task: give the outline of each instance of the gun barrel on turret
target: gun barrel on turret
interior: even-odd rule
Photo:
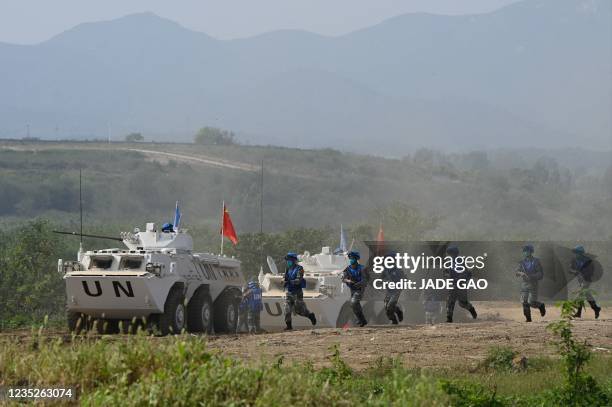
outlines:
[[[111,240],[123,242],[123,239],[118,237],[106,236],[99,235],[83,234],[75,232],[57,231],[54,230],[53,233],[59,234],[70,235],[74,236],[94,238],[101,239]]]

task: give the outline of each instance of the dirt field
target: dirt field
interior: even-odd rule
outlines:
[[[332,328],[261,334],[257,335],[227,335],[210,337],[209,345],[212,350],[251,362],[273,362],[282,357],[285,362],[310,360],[316,368],[329,365],[328,357],[332,352],[332,347],[337,344],[343,359],[354,369],[364,369],[375,363],[381,356],[399,358],[406,367],[445,368],[475,366],[483,360],[488,350],[494,346],[508,346],[528,357],[554,355],[553,336],[545,327],[560,316],[558,309],[550,305],[545,319],[534,309],[534,323],[523,323],[522,309],[516,303],[474,303],[479,313],[479,318],[476,322],[442,323],[431,326],[420,325],[380,326],[369,326],[362,328]],[[574,321],[574,331],[577,337],[588,340],[595,352],[612,356],[612,311],[607,303],[599,320],[594,320],[592,312],[589,308],[582,319]],[[33,333],[29,330],[20,330],[0,333],[0,338],[26,342]],[[46,331],[46,335],[53,337],[62,336],[67,344],[72,337],[64,331]],[[455,312],[463,322],[462,314],[466,311],[459,309]],[[114,335],[115,340],[124,340],[126,336]],[[157,337],[152,340],[164,341],[164,337]]]
[[[509,346],[527,357],[553,355],[555,350],[551,343],[553,337],[545,326],[559,317],[559,310],[551,306],[545,318],[540,318],[538,312],[534,309],[534,322],[529,324],[523,322],[522,309],[515,304],[496,303],[492,305],[475,303],[480,315],[479,322],[448,324],[444,323],[431,326],[418,325],[382,326],[372,326],[361,328],[335,329],[320,329],[270,334],[215,337],[211,339],[210,345],[212,349],[250,361],[274,361],[280,357],[287,361],[310,359],[316,366],[327,365],[332,346],[338,344],[342,358],[354,369],[365,369],[382,356],[400,358],[406,366],[434,367],[439,368],[470,364],[477,365],[492,346]],[[588,339],[595,351],[612,355],[612,326],[611,311],[604,309],[599,320],[595,320],[589,308],[584,319],[575,321],[575,333],[580,338]],[[456,313],[464,312],[458,309]]]

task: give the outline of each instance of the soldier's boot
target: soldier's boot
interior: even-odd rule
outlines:
[[[538,307],[539,310],[542,318],[543,317],[546,315],[546,308],[544,303],[540,303]]]
[[[293,329],[292,326],[292,322],[290,321],[286,321],[286,326],[285,331],[291,331]]]
[[[311,323],[313,326],[317,324],[315,323],[317,322],[315,314],[311,312],[308,316],[309,320],[310,318]]]
[[[396,312],[398,321],[401,322],[403,321],[403,311],[398,307],[396,307]]]
[[[358,321],[358,325],[361,327],[365,326],[367,323],[367,321],[364,315],[362,310],[358,310],[356,313],[356,316]]]
[[[472,305],[469,309],[469,311],[473,319],[476,319],[477,317],[477,313],[474,307]]]
[[[394,308],[389,308],[389,306],[386,310],[386,314],[387,318],[391,321],[392,324],[397,325],[398,323],[396,315],[396,312]]]
[[[453,318],[451,314],[447,314],[446,321],[447,323],[451,323],[453,322]]]
[[[594,300],[589,300],[591,301],[588,301],[595,314],[595,319],[598,319],[600,314],[601,309],[602,308],[598,306]]]
[[[573,318],[581,318],[582,310],[583,306],[581,305],[579,305],[576,312],[574,313]]]
[[[531,310],[529,305],[527,304],[523,304],[523,312],[526,319],[526,322],[532,322],[531,315]]]

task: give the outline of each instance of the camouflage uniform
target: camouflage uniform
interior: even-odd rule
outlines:
[[[572,260],[570,267],[571,272],[576,275],[576,276],[580,289],[581,297],[579,307],[574,317],[581,318],[582,309],[584,305],[583,300],[585,298],[595,313],[596,320],[599,316],[601,309],[596,303],[590,289],[591,280],[594,272],[594,265],[592,259],[584,254],[584,249],[580,246],[573,250],[575,251],[579,248],[581,249],[581,254]]]
[[[401,309],[397,304],[402,290],[400,289],[390,289],[388,286],[384,301],[386,314],[392,324],[397,324],[403,320],[403,313]],[[405,277],[403,270],[394,267],[394,268],[384,270],[382,277],[384,281],[398,283]]]
[[[303,288],[305,285],[305,281],[303,277],[304,271],[302,267],[296,264],[292,267],[286,269],[284,277],[286,292],[284,312],[287,329],[292,329],[292,313],[309,318],[313,326],[316,324],[315,314],[309,311],[303,299]]]
[[[247,323],[249,331],[249,333],[257,333],[261,331],[260,324],[260,311],[255,311],[249,310],[247,314]]]
[[[249,282],[249,288],[246,294],[247,299],[248,303],[247,320],[248,329],[250,333],[257,333],[261,331],[260,324],[260,315],[263,310],[262,294],[262,290],[257,282]]]
[[[521,302],[523,307],[523,311],[527,322],[531,322],[531,312],[530,308],[539,308],[541,316],[545,315],[546,311],[544,303],[538,301],[538,283],[543,277],[543,270],[539,259],[530,255],[519,262],[516,273],[522,278],[521,284],[520,295]]]
[[[456,302],[458,302],[461,307],[469,311],[473,318],[476,319],[477,315],[475,308],[468,300],[468,293],[467,289],[461,289],[457,288],[457,280],[462,279],[469,279],[470,275],[469,271],[458,272],[453,268],[449,268],[444,271],[446,276],[454,281],[453,288],[448,290],[448,294],[446,304],[447,322],[452,322]]]
[[[248,331],[247,316],[248,312],[247,311],[247,303],[244,294],[246,291],[246,287],[243,287],[243,296],[239,306],[238,318],[236,326],[236,333]]]
[[[261,290],[258,283],[250,282],[247,287],[243,287],[243,293],[241,302],[239,307],[238,324],[237,322],[236,332],[239,333],[244,327],[250,333],[256,333],[261,331],[260,326],[260,314],[263,309]]]
[[[351,307],[355,316],[357,319],[360,326],[365,326],[367,322],[362,309],[361,302],[367,281],[367,277],[365,273],[363,265],[356,263],[356,267],[348,266],[343,272],[342,280],[349,288],[351,292]]]

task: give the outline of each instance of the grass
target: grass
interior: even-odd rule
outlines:
[[[482,367],[475,371],[457,369],[453,371],[405,369],[397,360],[382,358],[364,371],[356,372],[341,359],[338,348],[330,348],[329,367],[315,369],[304,354],[305,363],[286,365],[281,359],[271,364],[247,364],[210,351],[204,337],[185,335],[161,338],[138,335],[94,338],[84,337],[51,337],[40,331],[19,340],[0,338],[0,385],[39,386],[77,386],[83,405],[141,405],[145,404],[258,406],[293,405],[411,405],[419,406],[454,405],[492,406],[497,405],[529,405],[536,397],[540,405],[555,405],[552,401],[547,404],[547,392],[553,391],[563,380],[561,361],[547,358],[531,359],[525,372],[517,372],[511,369]],[[606,391],[608,395],[612,395],[612,358],[599,355],[588,365],[588,370]]]

